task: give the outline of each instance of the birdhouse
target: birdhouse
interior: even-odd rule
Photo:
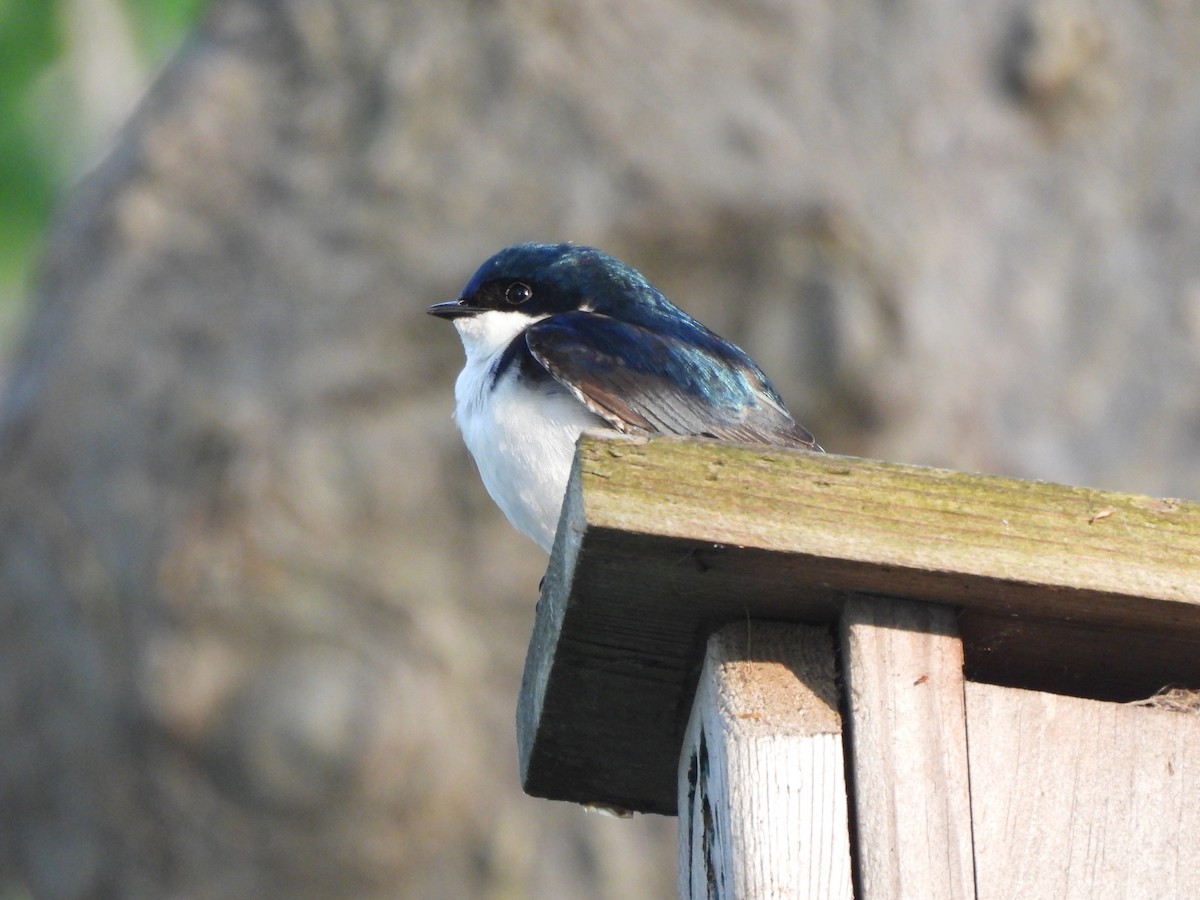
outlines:
[[[1200,689],[1200,504],[781,449],[693,439],[585,436],[581,439],[529,646],[517,718],[521,775],[528,794],[615,810],[679,816],[680,897],[994,898],[1200,897],[1200,717],[1188,689]]]

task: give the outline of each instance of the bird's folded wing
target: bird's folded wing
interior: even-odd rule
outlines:
[[[725,439],[816,448],[813,436],[794,422],[758,368],[740,350],[706,330],[682,339],[592,313],[579,312],[557,315],[532,325],[525,334],[532,357],[586,406],[617,429],[629,433],[660,432],[708,436]]]

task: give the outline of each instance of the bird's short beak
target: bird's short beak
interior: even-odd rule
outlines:
[[[429,306],[425,312],[430,315],[450,320],[475,314],[481,310],[469,305],[463,298],[439,303]]]

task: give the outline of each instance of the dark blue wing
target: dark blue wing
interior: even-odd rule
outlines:
[[[739,349],[691,320],[675,326],[687,332],[676,337],[591,312],[570,312],[539,321],[526,330],[526,342],[532,357],[584,404],[618,430],[631,433],[660,432],[710,436],[724,439],[817,448],[812,435],[795,423],[761,370]]]

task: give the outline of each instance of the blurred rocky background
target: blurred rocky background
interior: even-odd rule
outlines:
[[[673,895],[673,819],[610,820],[521,795],[517,782],[512,712],[544,557],[508,527],[482,491],[449,417],[461,351],[453,331],[421,311],[456,292],[486,255],[516,241],[573,239],[625,257],[685,308],[751,351],[828,450],[1196,499],[1200,494],[1200,19],[1191,3],[1048,0],[660,3],[424,0],[214,0],[97,163],[61,198],[30,286],[27,320],[6,359],[0,442],[0,898],[454,897],[649,898]],[[140,85],[122,66],[121,34],[84,17],[74,37],[93,54],[77,85]],[[119,0],[76,0],[56,6],[113,12]]]

